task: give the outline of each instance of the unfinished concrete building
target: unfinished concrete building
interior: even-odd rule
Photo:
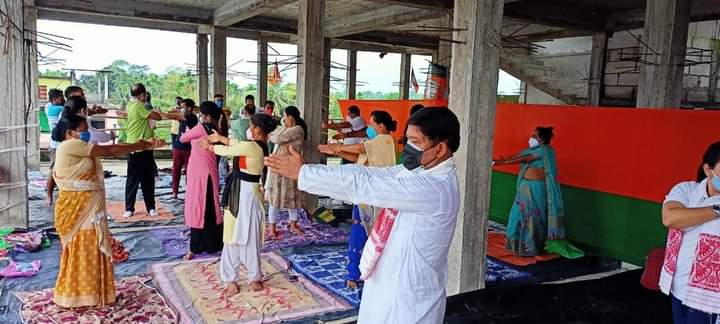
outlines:
[[[36,19],[44,19],[157,29],[197,34],[197,59],[200,101],[208,99],[208,93],[225,93],[227,37],[257,40],[260,66],[267,61],[267,42],[296,43],[301,63],[298,72],[298,106],[302,108],[309,128],[318,128],[328,115],[329,55],[331,48],[348,49],[348,94],[354,98],[358,51],[402,53],[404,62],[413,54],[432,55],[434,61],[450,68],[449,107],[461,118],[463,143],[457,155],[463,200],[450,259],[449,294],[483,288],[484,235],[489,205],[492,144],[499,67],[525,82],[524,103],[559,103],[598,106],[610,105],[664,108],[687,106],[717,106],[717,87],[720,51],[717,19],[720,19],[720,0],[363,0],[15,0],[0,4],[3,13],[0,37],[0,107],[3,117],[0,122],[0,224],[24,228],[27,219],[26,169],[38,166],[37,122],[34,118],[36,67]],[[326,140],[317,131],[308,138],[308,149]],[[319,152],[307,149],[307,160],[320,161]],[[259,82],[259,102],[264,101],[267,83]],[[267,80],[267,69],[258,68],[258,80]],[[409,64],[401,64],[402,75],[407,80]],[[405,95],[411,85],[401,82]]]

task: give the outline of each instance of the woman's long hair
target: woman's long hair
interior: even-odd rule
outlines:
[[[212,120],[211,124],[213,129],[217,131],[220,131],[219,125],[220,119],[222,114],[223,114],[216,104],[211,101],[205,101],[200,104],[200,110],[202,114],[210,116]]]
[[[377,110],[370,113],[372,114],[369,116],[378,124],[384,125],[388,132],[394,132],[397,128],[397,122],[393,120],[391,116],[388,112],[384,111]]]
[[[82,125],[87,123],[86,118],[73,114],[62,117],[58,122],[52,131],[51,138],[57,142],[61,142],[65,140],[65,136],[68,131],[72,130],[76,130]]]
[[[703,156],[697,175],[697,182],[701,182],[707,177],[704,170],[704,165],[707,164],[713,169],[717,166],[718,162],[720,162],[720,142],[715,142],[708,147]]]
[[[293,118],[296,122],[304,131],[304,139],[307,139],[307,126],[304,120],[300,117],[300,113],[298,108],[294,106],[290,106],[286,107],[284,112],[289,116],[293,117]]]

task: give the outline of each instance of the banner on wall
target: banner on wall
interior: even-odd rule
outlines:
[[[368,122],[371,111],[379,110],[388,112],[397,123],[397,130],[391,135],[398,141],[402,138],[404,130],[410,115],[410,110],[413,105],[420,104],[426,107],[447,107],[448,100],[338,100],[338,102],[344,119],[347,115],[347,108],[354,105],[360,108],[361,116]]]
[[[427,100],[447,100],[447,94],[448,72],[446,67],[434,63],[430,63],[425,88],[424,98]]]

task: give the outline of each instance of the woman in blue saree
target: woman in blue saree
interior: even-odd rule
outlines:
[[[500,165],[513,164],[522,164],[518,175],[516,196],[511,209],[507,226],[507,236],[506,249],[520,256],[535,256],[543,253],[547,241],[564,239],[564,230],[563,223],[564,209],[561,191],[557,176],[557,168],[555,150],[550,145],[553,135],[553,127],[537,127],[529,140],[529,148],[511,157],[494,160],[494,164]]]

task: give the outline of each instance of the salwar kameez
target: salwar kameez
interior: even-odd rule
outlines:
[[[103,169],[100,160],[89,156],[93,145],[74,139],[62,142],[58,148],[56,162],[53,173],[60,191],[55,210],[55,227],[60,237],[62,248],[59,273],[54,290],[53,301],[61,307],[101,306],[114,303],[116,299],[113,273],[111,239],[106,217]]]
[[[240,280],[240,268],[244,265],[247,271],[246,278],[248,282],[256,282],[261,281],[263,276],[261,266],[260,252],[263,243],[265,214],[260,189],[262,175],[264,170],[263,159],[268,153],[266,144],[262,142],[241,141],[231,140],[230,146],[217,145],[213,147],[215,153],[220,156],[238,156],[234,160],[234,167],[223,192],[224,222],[223,240],[224,244],[220,262],[220,278],[223,283],[234,283]]]

